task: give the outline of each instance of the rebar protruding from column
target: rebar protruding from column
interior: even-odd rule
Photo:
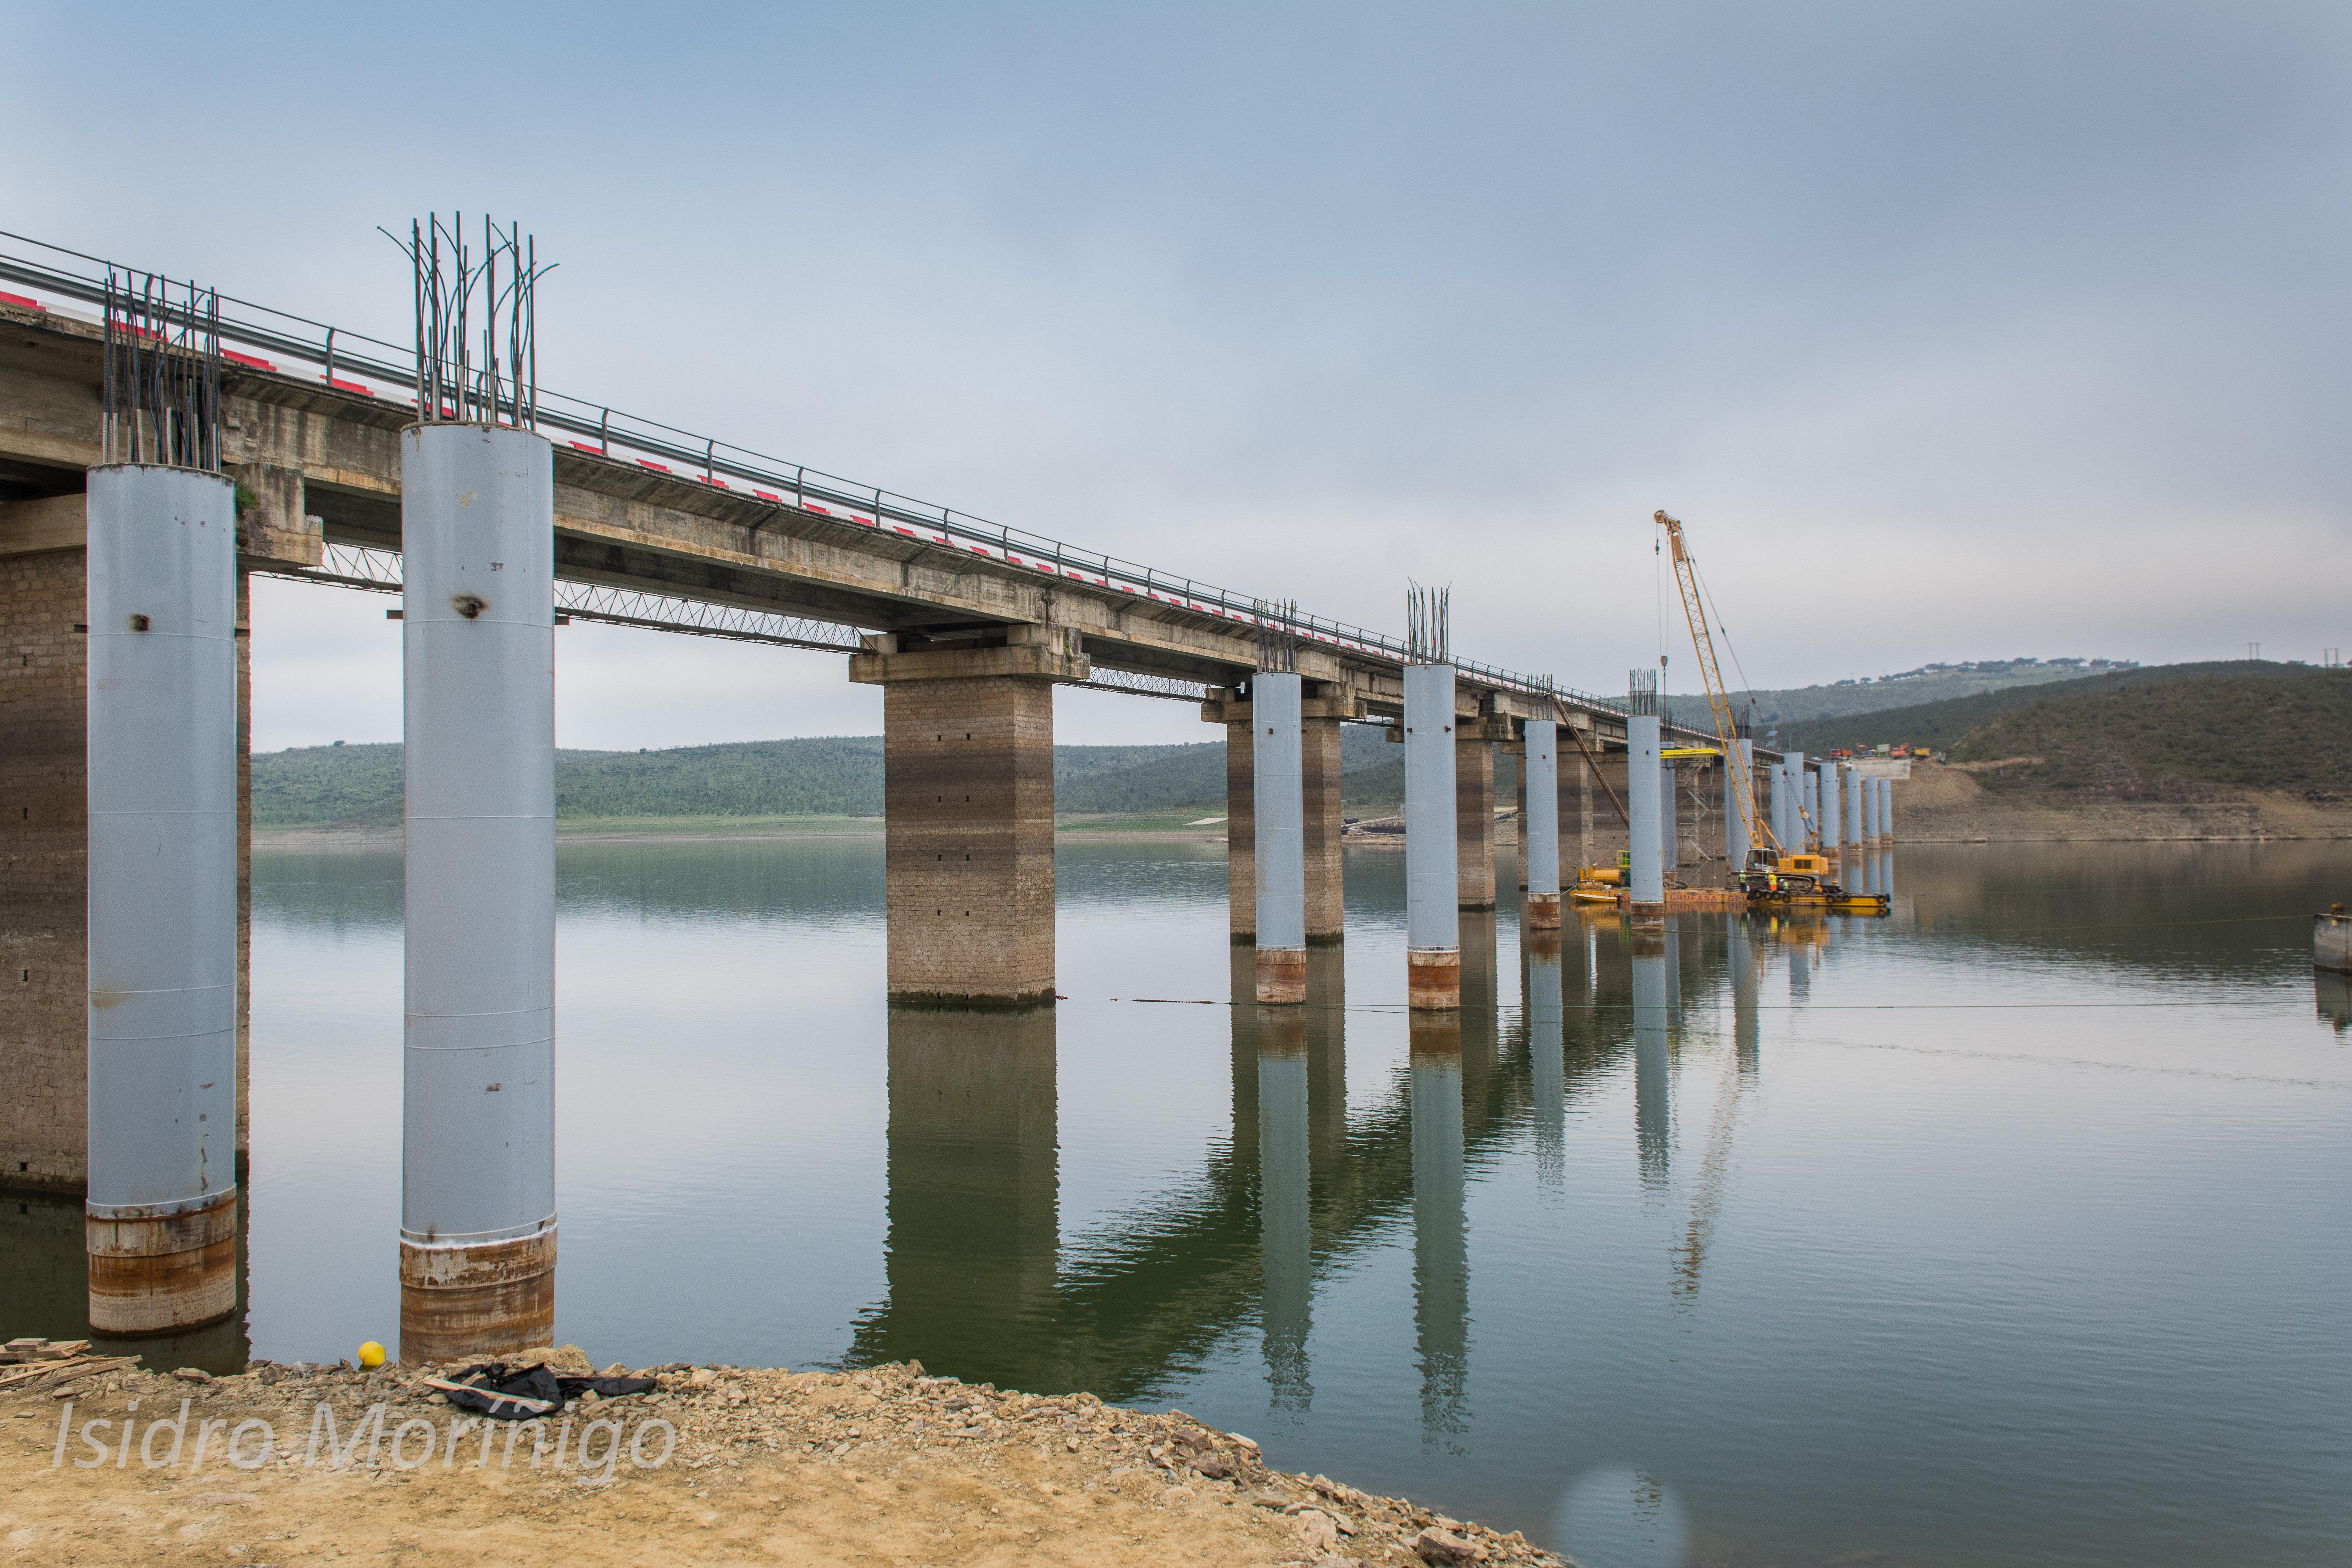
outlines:
[[[1559,791],[1556,720],[1529,719],[1525,727],[1522,777],[1525,804],[1522,840],[1527,891],[1525,905],[1527,924],[1533,931],[1559,930],[1561,920],[1560,863],[1558,818]]]
[[[1298,674],[1261,669],[1252,679],[1255,998],[1263,1004],[1298,1004],[1306,1001],[1306,918],[1303,776],[1303,683]]]
[[[233,482],[199,468],[145,463],[95,468],[87,476],[88,1034],[86,1239],[89,1323],[101,1333],[146,1333],[187,1327],[228,1316],[236,1298],[237,845],[236,805],[236,506]],[[131,448],[156,451],[155,411],[135,400],[117,413]],[[161,455],[202,460],[204,438],[173,435],[178,416],[165,412]]]
[[[400,1260],[402,1360],[446,1361],[551,1342],[557,1229],[554,1185],[554,934],[552,476],[551,443],[536,434],[488,423],[414,425],[402,433],[404,587],[405,1007]]]
[[[1660,726],[1656,669],[1642,668],[1631,670],[1627,740],[1629,756],[1627,785],[1631,871],[1630,912],[1637,926],[1661,924],[1664,912],[1664,900],[1661,805]]]
[[[1408,992],[1412,1008],[1444,1010],[1460,1006],[1461,966],[1458,914],[1458,867],[1455,799],[1454,670],[1444,663],[1415,663],[1403,668],[1405,781]]]
[[[421,423],[475,423],[535,429],[538,397],[535,349],[535,292],[537,281],[556,268],[535,263],[535,237],[521,233],[518,223],[501,228],[484,215],[479,250],[471,247],[462,214],[445,222],[435,214],[413,222],[406,240],[380,228],[412,260],[415,327],[415,399]]]

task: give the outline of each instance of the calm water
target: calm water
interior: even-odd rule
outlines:
[[[2352,1058],[2341,991],[2314,988],[2307,914],[2352,886],[2352,847],[2121,846],[1906,848],[1893,864],[1894,917],[1798,925],[1685,916],[1662,956],[1635,955],[1613,918],[1570,930],[1552,952],[1521,941],[1515,904],[1465,928],[1465,1013],[1442,1027],[1403,1015],[1402,857],[1351,855],[1346,950],[1318,953],[1307,1009],[1228,1005],[1248,968],[1224,940],[1224,862],[1213,846],[1089,844],[1061,852],[1060,1007],[1016,1018],[887,1008],[879,839],[565,847],[561,855],[561,1332],[600,1360],[837,1363],[912,1356],[967,1378],[1181,1407],[1262,1441],[1271,1459],[1524,1530],[1601,1568],[1654,1563],[2327,1563],[2352,1562]],[[328,1360],[395,1331],[401,950],[397,858],[256,856],[248,1334],[256,1355]],[[73,1213],[13,1205],[12,1318],[69,1316],[80,1269]]]

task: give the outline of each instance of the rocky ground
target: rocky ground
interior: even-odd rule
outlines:
[[[1238,1565],[1561,1564],[1523,1540],[1327,1479],[1267,1468],[1255,1444],[1176,1413],[1146,1413],[1105,1405],[1092,1395],[1035,1396],[927,1375],[913,1363],[841,1373],[674,1364],[642,1371],[659,1379],[658,1392],[581,1403],[545,1427],[473,1422],[422,1380],[459,1368],[315,1368],[256,1363],[236,1377],[101,1368],[56,1386],[0,1390],[0,1563],[99,1563],[494,1561],[502,1564],[843,1563],[1192,1563]],[[332,1462],[363,1411],[381,1402],[385,1442]],[[176,1465],[169,1426],[147,1442],[145,1423],[180,1415],[188,1417]],[[541,1353],[561,1371],[589,1371],[576,1349]],[[337,1430],[314,1446],[315,1411],[322,1400],[335,1415]],[[662,1463],[639,1466],[664,1450],[660,1422],[675,1426],[675,1448]],[[139,1422],[140,1444],[115,1451],[124,1420]],[[274,1448],[260,1456],[260,1420],[273,1426]],[[224,1457],[241,1426],[240,1466]],[[191,1464],[201,1430],[209,1438],[201,1465]],[[430,1456],[418,1452],[427,1426],[437,1435]]]

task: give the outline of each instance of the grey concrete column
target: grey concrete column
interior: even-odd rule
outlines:
[[[1793,789],[1785,758],[1773,763],[1769,775],[1769,818],[1774,839],[1785,847],[1790,841],[1789,824],[1793,796]]]
[[[1261,671],[1253,678],[1253,751],[1255,996],[1263,1004],[1299,1004],[1306,999],[1306,871],[1304,828],[1302,680],[1296,673]]]
[[[1579,784],[1579,870],[1593,865],[1593,770],[1591,761],[1580,755],[1577,766]]]
[[[452,423],[412,426],[403,432],[405,888],[405,1005],[400,1265],[402,1360],[441,1361],[551,1342],[557,1236],[554,1183],[554,899],[552,510],[551,445],[541,436],[510,428]]]
[[[1229,701],[1217,705],[1226,716],[1226,785],[1230,940],[1235,942],[1255,942],[1255,730],[1252,703]]]
[[[1455,826],[1457,834],[1457,905],[1463,910],[1492,910],[1496,895],[1494,805],[1494,742],[1486,735],[1484,719],[1473,717],[1456,723]]]
[[[1844,808],[1846,813],[1847,827],[1846,839],[1856,846],[1865,846],[1870,836],[1866,826],[1864,798],[1868,782],[1862,774],[1857,765],[1848,764],[1844,770],[1846,780]]]
[[[1411,1007],[1451,1010],[1460,1005],[1460,963],[1454,668],[1448,664],[1408,664],[1403,670],[1404,715],[1408,984]]]
[[[1818,772],[1804,766],[1801,754],[1797,761],[1800,773],[1803,847],[1816,849],[1824,847],[1822,839]]]
[[[1822,851],[1828,855],[1838,855],[1843,846],[1844,816],[1843,792],[1841,784],[1841,763],[1826,760],[1822,763],[1817,785]]]
[[[216,1321],[234,1310],[236,1291],[237,848],[236,800],[236,501],[233,481],[215,474],[150,464],[93,468],[87,478],[88,972],[86,1243],[89,1324],[103,1332],[145,1333]]]
[[[1422,1015],[1409,1021],[1409,1084],[1414,1234],[1413,1271],[1417,1361],[1421,1384],[1422,1425],[1425,1437],[1456,1434],[1465,1429],[1468,1330],[1466,1220],[1465,1194],[1464,1088],[1459,1017]]]
[[[1310,945],[1339,942],[1344,939],[1344,865],[1341,761],[1342,721],[1325,714],[1344,710],[1343,704],[1328,698],[1307,701],[1302,731],[1307,939]]]
[[[1301,1012],[1287,1009],[1261,1018],[1257,1058],[1261,1277],[1261,1346],[1272,1400],[1276,1408],[1303,1413],[1311,1404],[1312,1389],[1307,1348],[1311,1326],[1310,1135],[1307,1020]]]
[[[1645,691],[1637,687],[1633,693],[1633,710],[1627,719],[1629,762],[1627,794],[1632,879],[1629,902],[1633,918],[1638,922],[1660,921],[1664,910],[1662,826],[1659,818],[1661,798],[1660,726],[1654,689]]]
[[[1527,889],[1526,914],[1529,930],[1558,930],[1560,923],[1561,892],[1558,817],[1559,794],[1556,721],[1530,720],[1526,724],[1524,754],[1521,759],[1522,854]]]

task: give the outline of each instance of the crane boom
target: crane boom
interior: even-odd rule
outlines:
[[[1685,551],[1681,522],[1660,510],[1654,513],[1656,522],[1666,531],[1671,548],[1674,569],[1717,731],[1733,783],[1733,790],[1751,847],[1769,847],[1777,857],[1780,845],[1757,810],[1749,760],[1737,743],[1736,724],[1713,646],[1693,563]],[[1731,871],[1736,879],[1743,868],[1735,867]]]

